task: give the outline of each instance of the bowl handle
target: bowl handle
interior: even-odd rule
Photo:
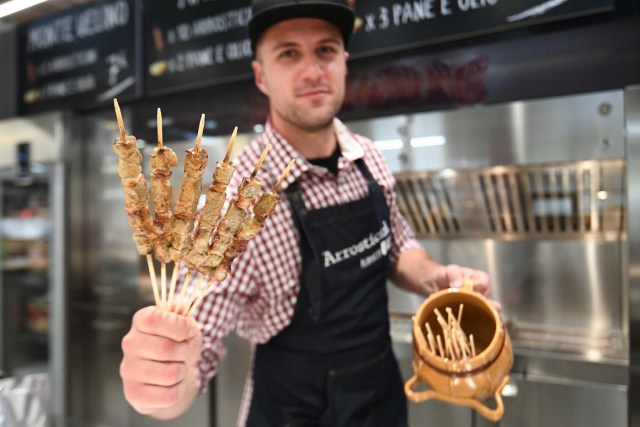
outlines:
[[[475,291],[474,290],[475,281],[472,279],[468,277],[464,279],[462,288],[467,291],[471,292]]]
[[[404,386],[405,394],[408,398],[410,400],[417,403],[421,402],[435,398],[442,400],[445,396],[433,390],[427,390],[418,392],[413,390],[414,386],[420,381],[417,375],[415,375],[407,381]]]
[[[508,383],[510,379],[509,376],[505,376],[505,377],[501,383],[497,388],[494,393],[494,399],[496,403],[496,409],[491,409],[484,405],[480,402],[474,399],[471,399],[470,406],[488,420],[495,422],[500,420],[504,413],[504,407],[501,394],[503,389]]]
[[[509,375],[505,377],[495,391],[493,396],[496,403],[496,409],[491,409],[484,405],[478,400],[470,398],[461,398],[448,396],[434,390],[427,390],[419,392],[414,391],[414,387],[419,380],[416,374],[405,383],[405,393],[409,400],[418,403],[434,398],[452,404],[466,406],[473,408],[484,417],[489,420],[494,422],[500,420],[504,413],[504,407],[501,395],[502,391],[510,380]]]

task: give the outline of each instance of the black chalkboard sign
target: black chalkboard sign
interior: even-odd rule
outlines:
[[[139,69],[136,51],[136,13],[134,0],[111,0],[92,3],[30,23],[20,29],[20,104],[22,114],[60,108],[77,108],[94,106],[109,103],[115,97],[127,99],[141,93],[141,82],[136,77]]]
[[[181,89],[203,86],[250,77],[252,73],[250,65],[252,57],[252,53],[248,35],[248,25],[251,15],[250,0],[151,0],[146,2],[145,31],[145,80],[147,93],[152,95],[175,91]]]
[[[348,0],[355,9],[357,17],[354,34],[350,43],[350,52],[354,58],[423,45],[470,37],[480,34],[533,25],[538,23],[571,18],[577,16],[613,10],[615,5],[615,0],[417,0],[403,1],[381,0]]]

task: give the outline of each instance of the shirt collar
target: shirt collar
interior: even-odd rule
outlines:
[[[284,190],[292,183],[299,178],[311,168],[312,164],[305,158],[275,129],[270,120],[267,120],[264,132],[262,136],[266,143],[272,144],[268,156],[271,175],[277,179],[287,166],[292,158],[296,161],[289,174],[285,179],[280,188]],[[341,153],[344,158],[350,162],[363,157],[365,153],[363,147],[352,132],[338,119],[334,117],[334,127]]]

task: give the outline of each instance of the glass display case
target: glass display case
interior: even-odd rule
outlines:
[[[3,342],[2,367],[5,376],[20,376],[31,373],[48,371],[50,319],[50,278],[49,259],[51,237],[50,198],[50,178],[44,166],[41,173],[32,174],[27,181],[6,175],[0,177],[0,225],[1,247],[0,260],[2,307]]]
[[[34,427],[39,427],[42,420],[53,421],[55,426],[64,426],[66,402],[65,384],[68,376],[66,358],[67,336],[66,321],[67,275],[69,254],[66,242],[68,233],[70,192],[66,176],[70,168],[67,161],[69,134],[69,118],[61,112],[0,120],[0,380],[5,404],[13,399],[18,421]],[[34,402],[26,412],[24,395],[39,401],[40,410]]]

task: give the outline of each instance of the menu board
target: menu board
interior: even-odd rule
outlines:
[[[154,95],[248,78],[252,75],[250,65],[252,54],[247,28],[251,15],[250,0],[146,0],[145,17],[145,78],[147,94]],[[382,0],[346,0],[355,10],[357,18],[349,48],[352,58],[366,57],[386,52],[403,50],[416,46],[469,37],[548,21],[564,19],[613,9],[615,0],[414,0],[403,1]]]
[[[250,0],[149,0],[146,5],[145,46],[145,77],[147,94],[154,95],[194,87],[204,86],[249,77],[252,73],[250,65],[252,57],[252,52],[248,32],[248,24],[251,17]]]
[[[25,114],[38,111],[69,107],[87,107],[109,102],[115,97],[126,98],[141,92],[140,83],[136,81],[137,65],[135,50],[135,19],[134,0],[110,0],[96,2],[30,23],[20,29],[20,94],[21,112]]]
[[[469,37],[480,34],[499,31],[506,29],[600,12],[614,9],[615,0],[419,0],[403,1],[381,0],[347,0],[355,9],[357,17],[353,36],[350,43],[349,50],[353,57],[360,57],[422,45]]]

